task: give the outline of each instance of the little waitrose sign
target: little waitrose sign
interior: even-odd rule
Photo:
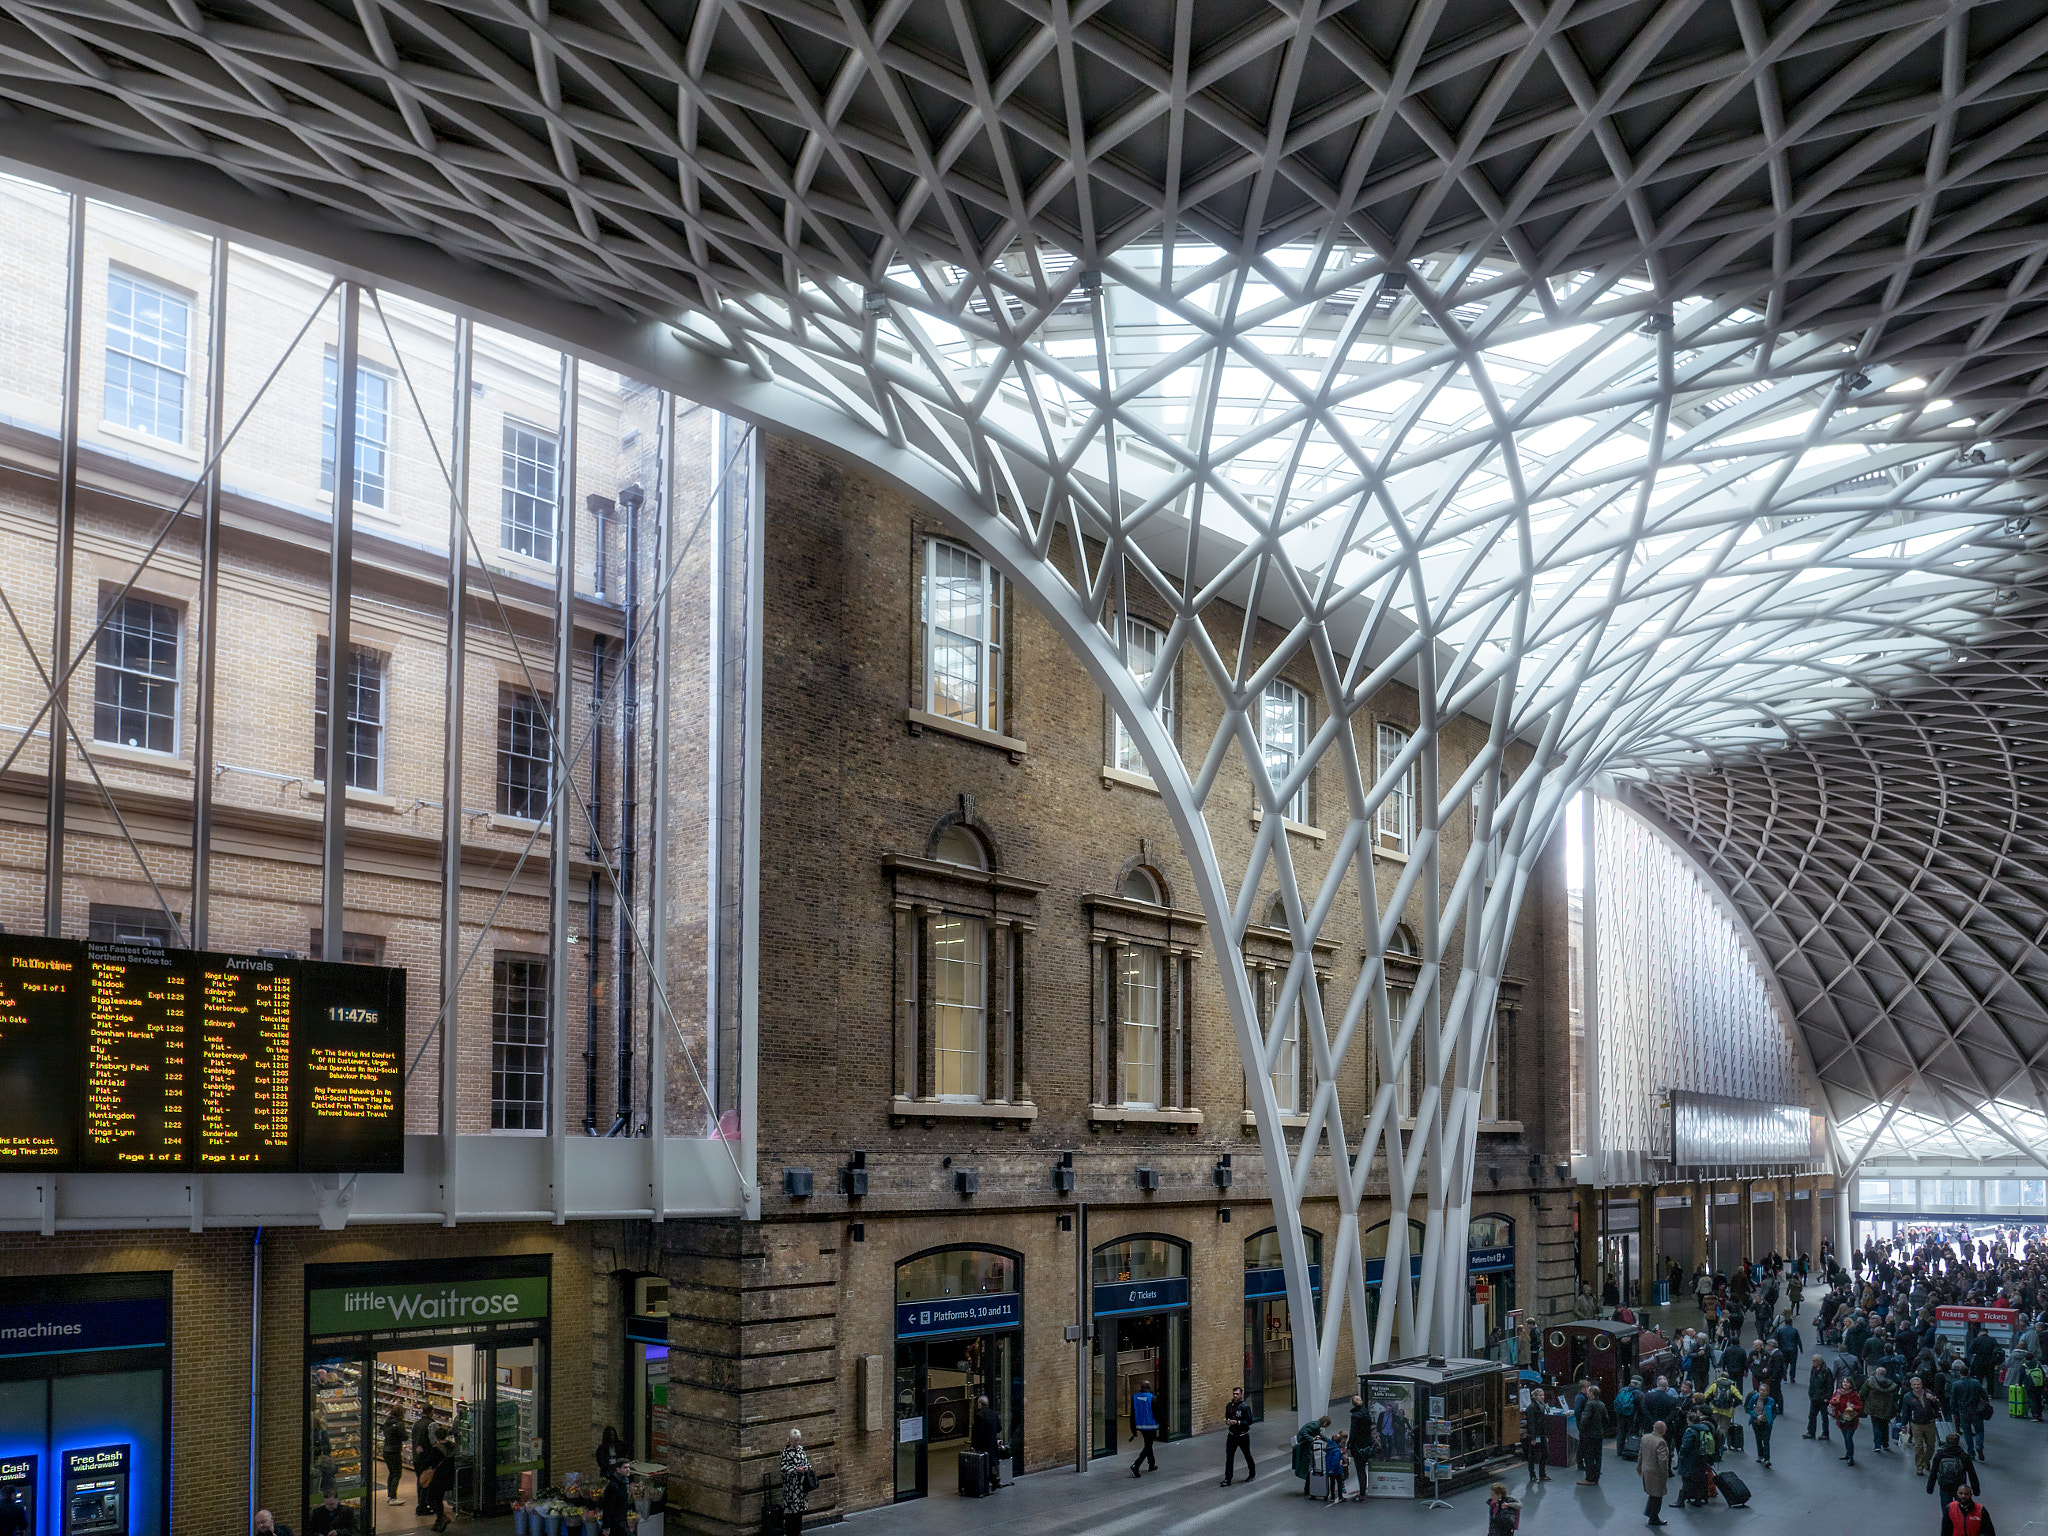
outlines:
[[[382,1284],[313,1290],[308,1293],[309,1334],[316,1337],[364,1332],[539,1320],[548,1317],[548,1280],[543,1277],[525,1277],[411,1284]]]

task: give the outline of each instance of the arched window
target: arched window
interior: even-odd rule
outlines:
[[[1125,899],[1156,905],[1164,904],[1160,884],[1149,870],[1141,866],[1131,870],[1124,880],[1121,893]]]
[[[1141,1235],[1106,1243],[1095,1249],[1093,1260],[1093,1284],[1108,1285],[1136,1281],[1184,1278],[1188,1272],[1188,1245],[1178,1239],[1154,1235]]]
[[[896,1301],[901,1302],[940,1300],[954,1297],[1015,1293],[1020,1290],[1021,1259],[1008,1251],[960,1246],[928,1251],[899,1262],[896,1268]]]
[[[1284,1268],[1280,1238],[1277,1228],[1270,1227],[1247,1238],[1245,1242],[1244,1264],[1247,1272],[1277,1270]],[[1304,1228],[1303,1236],[1311,1269],[1320,1267],[1322,1253],[1322,1240],[1319,1231]]]
[[[944,829],[935,840],[933,855],[938,861],[983,871],[988,868],[987,850],[979,836],[969,827],[957,823]]]

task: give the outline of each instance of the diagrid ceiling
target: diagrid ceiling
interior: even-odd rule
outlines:
[[[2041,1108],[2040,920],[2029,896],[2043,820],[2025,742],[2039,711],[2037,474],[2048,443],[2048,2],[1581,0],[1367,4],[1034,0],[0,0],[0,152],[19,166],[176,166],[159,196],[222,219],[297,211],[623,318],[672,326],[702,356],[914,459],[963,503],[988,510],[1093,602],[1146,582],[1187,622],[1217,596],[1254,606],[1328,668],[1333,698],[1430,653],[1439,708],[1487,712],[1562,775],[1631,777],[1725,883],[1763,936],[1842,1112],[1906,1085],[1917,1113],[1977,1126],[1987,1102]],[[1267,657],[1204,658],[1231,709],[1257,697]]]

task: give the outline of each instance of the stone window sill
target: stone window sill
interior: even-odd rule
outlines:
[[[1204,1122],[1204,1112],[1199,1109],[1146,1109],[1091,1105],[1088,1114],[1091,1125],[1107,1124],[1118,1125],[1156,1125],[1171,1128],[1184,1126],[1192,1130],[1199,1129]]]
[[[1114,786],[1121,786],[1156,795],[1161,793],[1156,782],[1148,775],[1133,772],[1106,765],[1101,769],[1101,780],[1105,790]]]
[[[1289,833],[1310,838],[1317,847],[1321,847],[1328,835],[1324,828],[1283,818],[1283,828]],[[1251,813],[1251,824],[1255,827],[1262,825],[1265,813],[1262,807],[1255,806]]]
[[[910,734],[919,736],[927,729],[1007,752],[1013,762],[1021,763],[1028,749],[1026,742],[974,725],[940,716],[920,709],[911,709],[906,712],[905,721]]]
[[[487,819],[490,830],[526,835],[537,832],[542,837],[551,837],[551,826],[546,822],[494,813]]]
[[[1410,857],[1407,853],[1375,844],[1372,849],[1372,855],[1375,860],[1404,865],[1409,862]]]
[[[1282,1113],[1279,1118],[1283,1130],[1306,1130],[1309,1116],[1304,1113]],[[1256,1117],[1254,1111],[1246,1110],[1241,1113],[1240,1125],[1245,1129],[1256,1130]]]
[[[95,741],[90,744],[89,753],[94,763],[134,767],[183,776],[192,777],[193,769],[190,763],[174,755]]]
[[[350,787],[346,792],[347,804],[391,812],[400,811],[400,802],[396,797]],[[325,783],[318,781],[306,781],[301,784],[300,795],[302,799],[310,801],[324,801],[326,794]]]
[[[199,452],[186,446],[183,442],[166,439],[144,431],[123,426],[104,419],[99,422],[98,431],[104,436],[126,443],[142,446],[157,452],[193,462],[200,462],[201,456]]]
[[[1518,1120],[1481,1120],[1477,1127],[1478,1133],[1484,1135],[1521,1135],[1524,1131],[1524,1124]]]
[[[895,1123],[921,1119],[931,1123],[941,1120],[1030,1123],[1038,1117],[1038,1106],[1028,1101],[1013,1103],[994,1101],[977,1103],[914,1099],[896,1095],[889,1100],[888,1112]]]

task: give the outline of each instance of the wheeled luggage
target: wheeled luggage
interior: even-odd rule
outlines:
[[[1326,1473],[1318,1471],[1311,1473],[1308,1482],[1308,1497],[1319,1500],[1327,1500],[1329,1493],[1329,1480]]]
[[[1738,1422],[1731,1421],[1727,1426],[1727,1443],[1729,1448],[1740,1453],[1744,1448],[1744,1430],[1742,1425]]]
[[[2025,1396],[2026,1390],[2023,1383],[2014,1383],[2008,1387],[2008,1408],[2009,1418],[2020,1419],[2027,1417],[2026,1400]]]
[[[1731,1509],[1745,1507],[1751,1498],[1751,1492],[1746,1483],[1735,1473],[1717,1470],[1714,1475],[1714,1487],[1724,1498]]]
[[[989,1456],[986,1452],[964,1451],[959,1454],[959,1496],[977,1498],[987,1496],[992,1492]]]

